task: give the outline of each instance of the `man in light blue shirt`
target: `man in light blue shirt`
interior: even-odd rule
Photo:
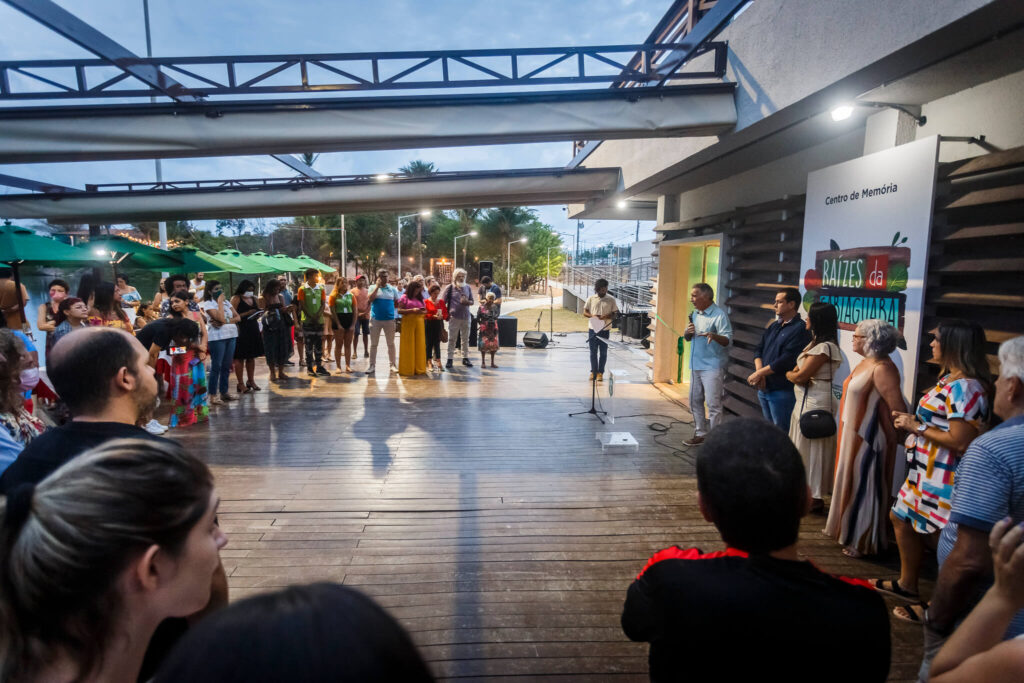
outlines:
[[[690,300],[696,310],[690,315],[690,323],[684,332],[684,338],[691,343],[691,373],[690,406],[695,422],[695,434],[683,445],[696,446],[702,444],[708,431],[719,424],[721,415],[725,369],[728,362],[728,349],[732,336],[731,324],[727,314],[713,302],[714,289],[706,283],[698,283],[691,289]]]

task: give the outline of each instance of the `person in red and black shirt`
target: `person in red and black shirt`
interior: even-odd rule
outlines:
[[[711,431],[697,457],[698,506],[704,518],[716,526],[728,549],[706,554],[697,549],[669,548],[654,554],[629,588],[620,623],[629,639],[650,643],[649,668],[651,681],[767,680],[802,681],[886,681],[890,663],[890,625],[884,601],[865,581],[830,576],[799,557],[797,543],[800,519],[808,513],[811,499],[801,458],[785,433],[758,420],[736,419]]]

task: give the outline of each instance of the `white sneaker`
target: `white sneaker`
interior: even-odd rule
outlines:
[[[399,371],[396,365],[392,364],[390,366],[390,372],[393,373],[398,373]]]
[[[168,427],[161,424],[155,419],[151,419],[144,427],[147,432],[154,435],[161,435],[168,431]]]

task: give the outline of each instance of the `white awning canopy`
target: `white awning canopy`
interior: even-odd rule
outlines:
[[[568,169],[557,168],[506,171],[454,172],[419,178],[393,178],[378,180],[374,178],[306,180],[286,179],[276,183],[248,185],[213,183],[192,188],[119,191],[107,190],[69,194],[28,194],[0,196],[0,217],[15,219],[31,218],[46,219],[53,223],[100,224],[169,220],[265,217],[406,210],[470,208],[525,205],[530,206],[587,202],[618,190],[621,182],[619,169]]]
[[[614,89],[594,91],[389,98],[362,98],[308,101],[224,102],[186,105],[176,104],[105,105],[72,107],[16,107],[0,111],[0,164],[275,154],[287,154],[306,151],[328,152],[556,141],[716,135],[731,129],[737,123],[733,84],[716,83],[652,89]]]

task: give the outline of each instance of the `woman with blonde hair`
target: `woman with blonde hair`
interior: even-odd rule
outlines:
[[[0,680],[16,683],[31,681],[135,681],[138,677],[152,636],[164,618],[189,616],[207,607],[211,597],[212,578],[219,565],[219,552],[228,540],[215,521],[218,502],[211,473],[203,463],[172,441],[124,439],[110,442],[74,458],[37,485],[21,484],[8,494],[0,516]]]
[[[902,337],[896,328],[880,320],[870,319],[858,323],[853,335],[853,351],[864,357],[845,380],[839,410],[835,474],[832,497],[825,532],[844,546],[843,552],[852,558],[876,554],[887,547],[885,515],[890,502],[898,439],[890,417],[893,410],[905,410],[899,371],[889,356],[896,348]]]

